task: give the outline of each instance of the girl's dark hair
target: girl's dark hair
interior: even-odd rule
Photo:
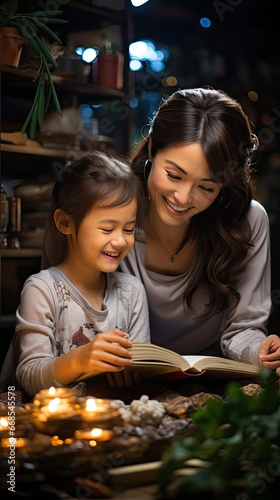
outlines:
[[[57,175],[57,180],[54,185],[52,196],[52,207],[49,219],[46,224],[44,250],[45,254],[42,261],[42,267],[49,267],[49,265],[56,265],[63,260],[67,246],[67,237],[57,229],[54,222],[54,214],[57,209],[62,209],[74,222],[77,233],[82,221],[95,203],[103,201],[104,206],[117,206],[127,204],[134,198],[137,202],[137,218],[141,215],[144,199],[143,187],[139,179],[126,161],[115,158],[111,154],[96,150],[84,152],[79,155],[70,163],[64,166],[54,163],[54,169]]]
[[[251,231],[246,217],[253,195],[253,189],[250,177],[253,155],[258,145],[258,139],[252,132],[248,118],[238,103],[224,92],[212,89],[199,88],[192,89],[178,90],[162,102],[150,125],[149,133],[132,152],[131,165],[142,181],[147,195],[147,180],[151,166],[147,167],[147,159],[152,159],[158,151],[181,143],[199,143],[203,150],[212,177],[222,184],[222,188],[217,198],[209,208],[194,216],[191,220],[188,233],[177,251],[183,247],[187,239],[195,238],[197,249],[195,257],[195,271],[184,295],[184,300],[187,307],[191,309],[192,299],[199,286],[207,287],[211,299],[201,320],[228,308],[230,296],[239,301],[239,295],[234,284],[234,269],[244,258],[251,244]]]

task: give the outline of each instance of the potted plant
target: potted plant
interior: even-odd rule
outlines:
[[[62,114],[57,94],[51,77],[50,66],[58,67],[53,56],[42,39],[43,35],[48,39],[61,44],[61,42],[56,33],[49,28],[48,24],[56,24],[68,22],[57,17],[63,12],[59,10],[42,10],[22,13],[18,12],[18,0],[7,0],[0,5],[0,28],[5,27],[16,28],[23,39],[23,43],[27,45],[39,57],[39,67],[34,79],[36,82],[36,90],[32,106],[28,115],[22,127],[21,132],[24,133],[29,126],[29,135],[32,140],[35,136],[37,127],[42,128],[45,116],[52,100],[58,115]]]

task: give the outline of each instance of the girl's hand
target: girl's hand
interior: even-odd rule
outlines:
[[[132,365],[132,356],[129,349],[132,345],[131,341],[128,340],[128,334],[116,328],[104,333],[99,333],[94,340],[87,344],[78,348],[74,351],[77,357],[76,360],[80,368],[82,373],[101,372],[116,372],[124,370],[125,367]]]
[[[261,344],[259,351],[259,357],[261,365],[268,368],[272,369],[276,369],[276,373],[280,376],[280,339],[278,335],[269,335]]]

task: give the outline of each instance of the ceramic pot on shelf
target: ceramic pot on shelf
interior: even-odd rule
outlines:
[[[101,52],[98,57],[98,70],[97,83],[102,86],[118,89],[123,89],[123,73],[124,57],[122,53],[106,54]]]
[[[16,67],[18,67],[22,50],[23,44],[23,38],[18,28],[14,27],[2,26],[4,27],[0,27],[0,60],[1,64]]]

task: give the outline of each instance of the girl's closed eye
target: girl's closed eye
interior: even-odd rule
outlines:
[[[126,234],[130,234],[134,233],[135,229],[135,227],[131,228],[133,229],[125,229],[124,232],[128,233]]]
[[[101,228],[99,229],[102,231],[103,231],[107,234],[109,234],[113,232],[114,230],[115,229]],[[135,229],[135,225],[133,228],[129,229],[128,228],[123,230],[125,233],[130,234],[134,233]]]

